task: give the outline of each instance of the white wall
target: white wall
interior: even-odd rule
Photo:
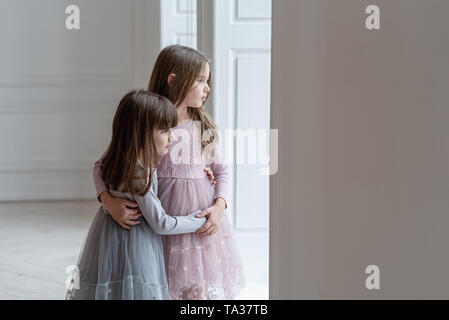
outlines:
[[[3,0],[0,4],[0,38],[2,42],[0,59],[0,200],[59,199],[94,198],[91,170],[93,163],[104,151],[110,138],[112,118],[121,96],[134,86],[146,88],[151,70],[160,48],[159,1],[136,0],[132,1],[114,0],[76,0],[81,12],[81,29],[69,31],[65,27],[65,8],[74,1],[35,0]]]
[[[336,299],[449,298],[448,214],[449,166],[449,90],[449,82],[448,1],[400,0],[396,1],[378,0],[369,2],[357,0],[275,0],[273,4],[273,14],[271,128],[279,128],[279,172],[270,180],[270,298],[300,299],[307,298]],[[365,6],[376,3],[381,8],[381,31],[368,31],[365,27]],[[380,267],[380,290],[366,290],[365,285],[365,267],[372,263]]]

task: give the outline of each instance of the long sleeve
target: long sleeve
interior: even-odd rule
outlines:
[[[224,162],[224,160],[221,151],[221,144],[219,143],[214,149],[214,160],[210,166],[213,173],[216,181],[214,197],[214,201],[219,197],[223,198],[226,204],[225,209],[229,206],[228,205],[229,179],[230,175],[228,166]]]
[[[100,158],[97,162],[96,160],[93,170],[93,179],[97,195],[97,198],[100,202],[99,198],[100,194],[106,190],[108,190],[108,189],[100,174],[100,170],[101,160]]]
[[[199,218],[193,217],[201,211],[194,212],[186,216],[172,216],[167,214],[163,208],[160,201],[155,194],[152,188],[151,188],[144,197],[136,195],[125,194],[128,198],[131,197],[138,205],[142,214],[150,226],[156,234],[168,235],[181,234],[194,232],[203,226],[206,221],[206,217]],[[123,197],[123,193],[112,190],[111,193],[114,197]]]

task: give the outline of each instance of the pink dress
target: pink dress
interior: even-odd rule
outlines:
[[[228,218],[229,213],[227,209],[223,214],[220,226],[215,234],[208,236],[200,236],[194,233],[165,236],[165,261],[171,299],[234,299],[245,284],[241,259]],[[158,168],[158,196],[165,210],[175,215],[179,215],[198,210],[203,210],[213,205],[215,200],[219,197],[228,200],[229,172],[227,165],[221,163],[222,157],[218,152],[219,148],[215,148],[216,154],[213,161],[210,165],[216,180],[215,188],[211,183],[204,171],[206,164],[205,157],[201,157],[200,136],[200,130],[192,120],[185,124],[174,128],[174,133],[178,137],[169,150],[159,161]]]
[[[245,285],[242,262],[228,218],[229,212],[225,209],[217,233],[207,236],[200,236],[194,233],[164,236],[165,265],[171,299],[234,299]],[[184,215],[188,212],[203,210],[213,205],[215,200],[220,197],[227,201],[228,197],[229,173],[227,165],[220,163],[222,159],[219,147],[215,149],[215,155],[213,161],[210,165],[216,180],[216,186],[212,185],[205,172],[206,160],[201,155],[199,126],[198,128],[192,120],[173,129],[177,139],[173,143],[166,155],[160,158],[157,169],[158,181],[158,196],[166,212],[175,216]],[[105,190],[97,169],[94,178],[98,194]]]

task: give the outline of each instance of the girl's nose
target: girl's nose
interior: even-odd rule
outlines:
[[[169,140],[172,141],[175,139],[175,135],[174,135],[173,131],[170,131]]]

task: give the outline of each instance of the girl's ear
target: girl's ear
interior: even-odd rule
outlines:
[[[168,77],[167,82],[169,86],[170,86],[170,85],[172,81],[176,76],[175,74],[171,73]]]

